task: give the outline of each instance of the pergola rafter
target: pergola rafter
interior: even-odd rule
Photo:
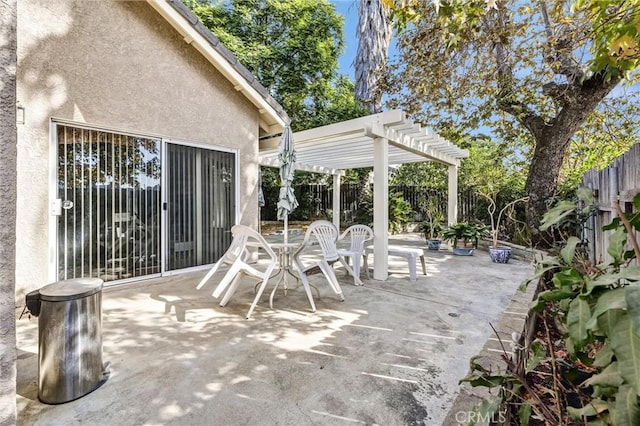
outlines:
[[[294,133],[294,140],[297,158],[295,168],[301,170],[334,175],[333,220],[338,227],[340,219],[339,193],[340,189],[340,176],[344,175],[344,170],[370,167],[374,168],[374,251],[375,261],[374,278],[383,280],[387,278],[388,248],[388,166],[393,165],[429,161],[435,161],[448,166],[448,223],[456,222],[457,212],[457,172],[461,159],[468,157],[468,151],[460,148],[433,132],[415,123],[402,110],[394,110]],[[259,153],[261,166],[279,167],[278,154],[279,136],[260,141]]]

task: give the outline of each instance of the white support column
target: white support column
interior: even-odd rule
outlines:
[[[458,206],[457,202],[458,196],[458,165],[448,165],[448,225],[451,225],[457,222],[458,210]]]
[[[340,230],[341,211],[340,210],[340,197],[341,193],[340,188],[340,182],[341,176],[338,174],[333,174],[333,201],[332,205],[333,211],[333,224]]]
[[[376,138],[373,140],[374,146],[374,191],[373,195],[374,207],[374,271],[373,278],[377,280],[386,280],[388,277],[388,173],[388,140],[385,138]]]

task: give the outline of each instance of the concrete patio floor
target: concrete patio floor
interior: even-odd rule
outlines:
[[[273,311],[268,305],[269,286],[249,321],[244,318],[253,297],[253,285],[241,285],[227,306],[221,308],[211,294],[220,272],[200,291],[194,288],[207,271],[192,272],[103,289],[103,361],[110,363],[110,377],[100,388],[82,398],[60,405],[46,405],[37,400],[37,318],[18,319],[18,425],[332,425],[336,424],[399,425],[442,425],[459,390],[458,380],[467,374],[469,359],[479,352],[492,333],[490,324],[499,320],[520,283],[533,270],[528,262],[513,260],[508,264],[492,264],[486,252],[478,251],[472,257],[456,257],[445,249],[438,252],[426,251],[427,277],[419,271],[417,282],[410,282],[405,260],[390,257],[389,278],[386,282],[363,278],[365,287],[355,287],[340,266],[336,269],[346,300],[342,303],[317,274],[310,281],[317,286],[322,297],[316,299],[317,313],[311,313],[302,287],[276,292]],[[389,243],[424,247],[423,239],[417,234],[407,234]]]

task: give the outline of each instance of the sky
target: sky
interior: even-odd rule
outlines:
[[[345,18],[344,33],[345,51],[339,59],[339,73],[348,75],[353,81],[355,74],[352,66],[357,50],[357,45],[358,41],[356,37],[356,31],[358,19],[358,14],[356,0],[330,0],[330,3],[334,4],[338,13],[342,14]]]

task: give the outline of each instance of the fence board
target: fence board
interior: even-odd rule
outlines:
[[[596,203],[599,211],[588,226],[586,238],[588,242],[590,255],[592,260],[607,259],[608,238],[609,232],[602,231],[602,227],[610,223],[612,219],[616,217],[613,201],[619,200],[621,208],[626,212],[633,212],[633,197],[640,192],[640,144],[636,143],[624,154],[616,159],[606,168],[602,170],[591,169],[583,175],[583,185],[593,189]]]
[[[333,187],[321,184],[294,185],[294,191],[300,205],[290,216],[290,220],[306,221],[321,218],[330,219],[330,211],[333,207]],[[414,220],[418,222],[424,220],[421,213],[420,202],[423,197],[427,198],[436,197],[439,208],[445,218],[447,210],[447,195],[446,190],[439,190],[427,187],[398,185],[389,187],[389,193],[400,192],[403,198],[410,203],[414,212]],[[486,213],[478,199],[478,195],[471,189],[466,189],[459,192],[458,197],[458,221],[470,221],[483,219]],[[352,222],[355,218],[359,207],[358,202],[360,194],[359,184],[345,184],[341,185],[340,202],[341,220],[347,223]],[[263,188],[265,200],[265,206],[261,208],[261,221],[277,221],[277,200],[279,192],[279,187],[267,187]]]

